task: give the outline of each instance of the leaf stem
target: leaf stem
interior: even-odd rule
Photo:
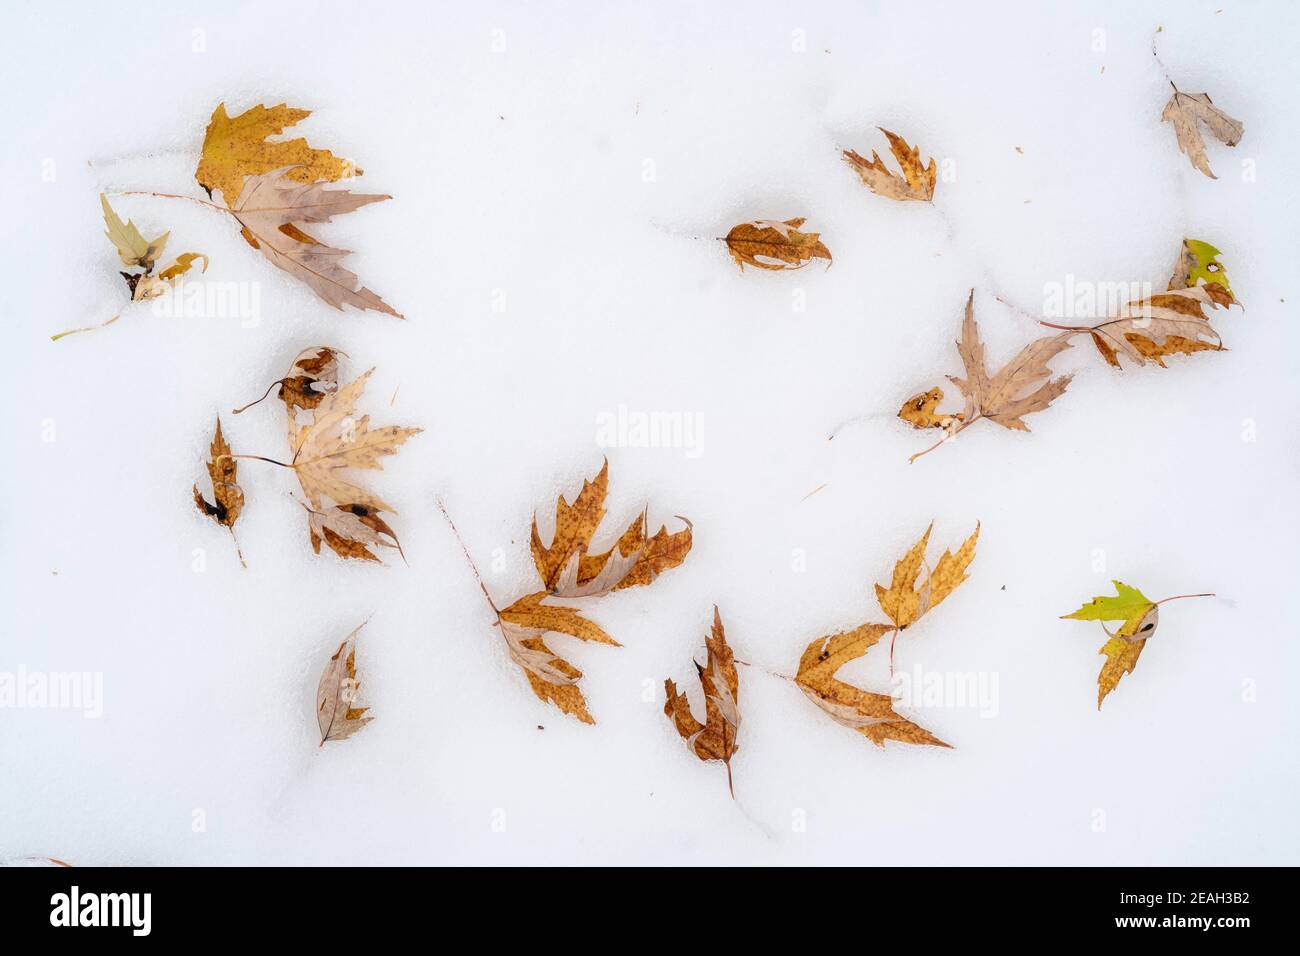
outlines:
[[[471,555],[453,520],[440,497],[435,502],[461,547],[465,557],[476,580],[487,602],[500,622],[500,611],[493,600]]]
[[[231,210],[218,204],[205,200],[179,194],[163,193],[145,190],[130,190],[111,193],[114,195],[140,195],[158,198],[169,198],[185,200],[205,206],[224,213],[230,214]]]
[[[1156,602],[1157,605],[1165,603],[1169,601],[1188,598],[1215,597],[1215,593],[1210,592],[1208,593],[1183,594],[1165,598]]]
[[[282,462],[277,460],[257,455],[233,454],[221,457],[229,457],[235,459],[245,459],[258,460],[277,465],[286,468],[293,469],[295,466],[291,464]]]
[[[86,327],[81,327],[67,330],[51,336],[51,341],[56,341],[64,337],[81,332],[92,331],[112,324],[121,318],[121,313],[98,325]]]
[[[264,400],[268,397],[272,389],[279,385],[283,385],[286,380],[282,379],[271,384],[260,398],[241,407],[232,410],[232,414],[239,414]]]

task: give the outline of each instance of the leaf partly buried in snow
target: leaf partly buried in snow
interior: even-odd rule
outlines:
[[[737,225],[730,230],[725,239],[729,252],[742,271],[746,265],[767,270],[797,269],[805,265],[814,258],[826,259],[829,265],[832,258],[828,249],[820,240],[820,233],[804,233],[799,229],[805,222],[805,218],[793,218],[783,222],[771,220],[757,220]]]
[[[360,687],[355,662],[357,633],[361,630],[362,624],[347,636],[327,663],[319,682],[316,698],[317,714],[322,747],[326,742],[350,738],[374,718],[365,715],[369,708],[352,706],[357,702]]]
[[[1212,136],[1229,147],[1236,146],[1244,131],[1243,124],[1213,105],[1208,95],[1204,93],[1190,94],[1176,90],[1161,113],[1161,120],[1173,124],[1180,151],[1186,155],[1193,166],[1209,178],[1216,178],[1208,163],[1201,127],[1209,131]]]
[[[334,217],[392,197],[384,195],[355,194],[345,189],[331,189],[320,183],[304,184],[293,180],[291,167],[282,167],[247,179],[230,211],[243,227],[244,237],[274,265],[305,284],[322,299],[341,312],[345,304],[361,310],[373,310],[402,318],[400,314],[369,289],[361,287],[358,276],[344,267],[340,261],[350,252],[323,244],[299,228],[298,223],[326,223]]]
[[[892,152],[902,171],[902,176],[891,172],[873,149],[870,162],[853,150],[844,150],[843,156],[847,163],[856,171],[863,182],[871,191],[891,199],[902,201],[932,201],[937,177],[936,161],[931,157],[928,166],[922,166],[919,147],[910,147],[903,138],[883,128],[878,127],[888,140]]]
[[[801,657],[794,682],[808,698],[836,722],[857,732],[882,748],[887,739],[905,743],[945,747],[949,745],[895,711],[891,695],[867,691],[837,679],[834,674],[844,665],[865,655],[880,639],[894,630],[893,625],[868,623],[848,631],[816,639],[808,645]]]
[[[275,136],[309,116],[311,111],[287,107],[286,103],[271,107],[258,105],[232,118],[227,115],[225,105],[221,102],[213,113],[206,131],[200,161],[194,177],[208,193],[220,192],[226,205],[230,206],[241,191],[245,178],[285,167],[293,167],[288,177],[302,184],[320,181],[331,181],[362,174],[362,170],[326,150],[311,148],[304,138],[269,142],[268,137]]]
[[[715,605],[712,632],[706,639],[707,657],[705,667],[696,663],[696,672],[704,694],[706,719],[702,724],[693,714],[686,694],[679,693],[672,679],[665,679],[666,702],[663,711],[673,722],[677,732],[701,761],[720,760],[726,765],[732,796],[730,759],[738,750],[737,741],[741,718],[739,707],[739,681],[732,650],[727,643],[719,612]]]
[[[1180,252],[1168,284],[1168,290],[1194,287],[1203,283],[1220,285],[1231,295],[1232,291],[1224,266],[1218,259],[1221,251],[1208,243],[1198,240],[1184,239],[1180,247]]]
[[[101,203],[106,229],[106,235],[116,248],[121,260],[125,265],[142,267],[147,272],[151,271],[161,254],[171,233],[165,233],[151,241],[146,240],[132,221],[123,222],[110,205],[106,195],[101,192]]]
[[[237,461],[232,456],[230,447],[223,436],[219,416],[210,448],[210,459],[207,467],[213,490],[214,503],[210,503],[204,498],[197,484],[193,486],[193,494],[196,505],[201,513],[213,518],[218,524],[232,529],[244,507],[244,493],[237,481]]]

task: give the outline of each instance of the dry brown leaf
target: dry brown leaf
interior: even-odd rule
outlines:
[[[767,270],[797,269],[802,267],[814,258],[826,259],[829,265],[832,258],[828,249],[820,240],[820,233],[804,233],[799,230],[806,220],[801,217],[784,221],[760,220],[739,224],[731,229],[725,239],[730,254],[743,272],[745,265]]]
[[[316,698],[318,723],[321,736],[321,746],[330,741],[348,739],[374,718],[364,715],[370,708],[352,706],[357,700],[360,686],[355,665],[356,637],[364,623],[347,636],[327,663],[318,686]]]
[[[595,479],[586,481],[571,504],[562,495],[557,498],[555,528],[549,546],[542,543],[535,515],[531,526],[530,545],[535,565],[546,589],[557,596],[571,598],[602,595],[616,590],[648,584],[662,572],[682,563],[692,546],[692,530],[689,520],[682,531],[669,533],[664,525],[651,539],[646,536],[647,520],[644,512],[635,519],[611,549],[600,553],[590,553],[591,540],[606,513],[605,502],[608,491],[608,464],[607,459]]]
[[[1035,340],[1025,347],[995,374],[990,375],[986,366],[985,351],[973,312],[973,289],[965,306],[961,337],[956,344],[965,369],[966,378],[947,376],[965,398],[965,408],[950,418],[944,427],[946,434],[942,441],[911,457],[912,462],[981,419],[986,419],[1011,430],[1030,431],[1022,416],[1045,409],[1066,390],[1073,375],[1052,378],[1049,362],[1070,346],[1069,337],[1085,329],[1071,329]],[[916,428],[931,427],[935,422],[934,403],[925,406],[930,392],[909,400],[898,416]],[[921,410],[910,408],[918,399],[922,400]]]
[[[1230,291],[1220,284],[1206,283],[1189,288],[1173,289],[1127,303],[1115,315],[1092,327],[1079,329],[1090,333],[1093,343],[1106,361],[1114,367],[1120,367],[1119,357],[1124,356],[1141,366],[1150,358],[1163,367],[1162,357],[1174,354],[1187,354],[1203,350],[1222,350],[1221,336],[1211,325],[1209,310],[1239,305]]]
[[[277,135],[309,116],[311,111],[287,107],[286,103],[271,107],[258,105],[232,118],[227,115],[225,105],[221,102],[213,113],[206,131],[200,161],[194,177],[208,193],[220,192],[227,207],[240,194],[245,178],[292,166],[291,178],[300,183],[337,180],[362,174],[363,170],[325,150],[311,148],[303,137],[282,141],[268,141],[268,137]]]
[[[740,724],[739,695],[739,681],[732,650],[727,643],[719,612],[715,604],[712,634],[706,638],[707,660],[703,668],[696,662],[696,670],[705,698],[706,721],[702,723],[693,716],[687,695],[678,692],[672,679],[665,679],[666,702],[663,711],[673,722],[677,732],[701,761],[720,760],[727,766],[729,788],[734,798],[731,774],[730,759],[738,750],[737,738]]]
[[[898,417],[918,429],[935,428],[947,428],[953,424],[954,415],[935,412],[944,395],[942,388],[936,387],[926,392],[919,393],[906,401],[900,409]]]
[[[804,694],[835,721],[859,733],[881,747],[887,739],[905,743],[946,747],[950,746],[926,730],[896,712],[890,695],[866,691],[837,679],[833,676],[843,665],[863,656],[885,635],[895,630],[892,624],[865,624],[852,630],[817,639],[809,644],[801,656],[795,682]]]
[[[875,591],[880,607],[900,631],[906,629],[939,604],[967,578],[966,570],[973,559],[979,532],[979,523],[955,555],[946,549],[932,570],[924,559],[933,522],[921,538],[895,565],[889,587],[875,584]],[[917,588],[917,581],[923,565],[926,569],[926,577]]]
[[[313,509],[322,512],[325,502],[346,506],[362,505],[368,510],[395,513],[393,508],[364,489],[342,478],[339,472],[353,468],[382,470],[381,458],[396,453],[403,443],[423,429],[391,426],[370,431],[368,415],[357,418],[354,408],[372,372],[372,368],[350,383],[323,397],[312,412],[312,422],[301,426],[290,423],[290,444],[293,455],[291,464]]]
[[[383,547],[396,549],[405,558],[395,533],[376,510],[361,504],[331,506],[322,511],[308,510],[310,540],[315,553],[319,554],[322,541],[339,557],[382,562],[371,549]]]
[[[544,642],[544,635],[549,632],[566,634],[586,641],[621,646],[596,624],[586,619],[574,608],[543,604],[550,593],[543,591],[525,596],[498,613],[498,621],[512,659],[523,669],[536,696],[587,723],[595,723],[577,682],[583,674],[576,667],[554,654]]]
[[[210,447],[210,458],[207,468],[213,489],[214,504],[205,500],[196,483],[193,488],[194,500],[200,512],[212,518],[219,524],[232,529],[241,514],[244,503],[243,490],[237,482],[237,461],[232,456],[230,447],[223,437],[220,420],[218,416],[215,431]]]
[[[240,223],[246,240],[265,255],[271,263],[305,284],[330,305],[341,311],[344,304],[363,310],[368,309],[403,317],[368,288],[361,287],[359,278],[340,263],[350,252],[323,244],[301,230],[296,223],[326,223],[336,216],[391,197],[384,195],[354,194],[345,189],[328,189],[322,183],[297,183],[292,178],[293,167],[282,167],[247,179],[230,211]]]
[[[1214,106],[1206,93],[1188,94],[1176,89],[1160,116],[1162,121],[1171,123],[1174,127],[1180,152],[1186,154],[1194,167],[1210,178],[1216,178],[1208,163],[1205,144],[1199,127],[1204,126],[1216,139],[1231,147],[1238,143],[1244,131],[1243,124]]]
[[[898,201],[932,201],[937,179],[937,170],[935,161],[931,156],[928,167],[921,164],[919,147],[913,148],[901,137],[883,128],[877,127],[887,137],[892,152],[900,167],[902,176],[890,172],[874,149],[870,162],[853,150],[845,150],[842,155],[868,188],[875,193]]]

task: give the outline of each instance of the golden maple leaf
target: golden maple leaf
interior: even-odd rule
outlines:
[[[978,522],[975,530],[954,554],[946,549],[931,571],[927,565],[926,577],[918,589],[917,582],[923,563],[933,522],[927,529],[920,540],[896,563],[889,587],[875,584],[875,591],[880,607],[900,631],[910,626],[926,613],[936,607],[968,577],[966,570],[973,559],[979,532]]]
[[[702,723],[694,717],[686,694],[678,692],[672,679],[665,679],[666,702],[663,711],[673,722],[678,733],[701,761],[719,760],[726,764],[729,788],[734,799],[730,760],[738,750],[737,738],[740,724],[739,695],[739,680],[732,650],[727,643],[719,612],[715,604],[712,633],[706,640],[707,659],[704,667],[696,663],[696,670],[705,698],[706,721]]]
[[[896,712],[891,695],[867,691],[834,678],[840,667],[864,655],[885,635],[896,629],[892,625],[868,623],[848,631],[820,638],[810,643],[802,654],[795,678],[796,685],[809,699],[838,723],[856,731],[879,746],[890,740],[913,744],[949,747],[945,742]]]
[[[285,104],[269,107],[258,105],[232,118],[228,116],[222,102],[214,111],[206,131],[200,161],[194,177],[208,193],[219,192],[228,208],[240,194],[246,177],[266,173],[281,167],[295,167],[287,175],[297,183],[328,182],[362,174],[363,170],[325,150],[311,148],[304,138],[268,142],[268,137],[277,135],[309,116],[311,111],[289,107]]]
[[[544,591],[527,595],[498,612],[498,622],[512,659],[523,669],[532,689],[539,699],[552,703],[565,713],[575,716],[584,723],[595,724],[577,683],[583,673],[567,661],[554,654],[544,641],[544,635],[549,632],[566,634],[583,640],[616,646],[621,646],[599,626],[583,617],[576,609],[543,604],[549,593]]]
[[[901,169],[902,176],[890,172],[874,149],[870,162],[853,150],[844,150],[843,155],[845,160],[858,174],[865,185],[875,193],[898,201],[932,201],[937,177],[936,161],[931,157],[927,168],[921,164],[919,147],[911,148],[903,138],[882,127],[878,127],[888,140],[891,150]]]
[[[531,526],[530,545],[535,565],[547,591],[561,597],[599,596],[616,590],[648,584],[663,571],[681,564],[692,546],[692,528],[689,520],[682,531],[669,533],[664,525],[652,538],[647,538],[647,517],[644,511],[634,519],[612,548],[604,552],[590,553],[591,541],[606,513],[605,502],[608,490],[608,460],[594,479],[586,481],[571,504],[562,495],[557,498],[555,528],[549,546],[542,543],[535,515]]]
[[[800,269],[814,258],[826,259],[829,265],[832,258],[831,253],[821,241],[819,233],[804,233],[799,230],[806,220],[800,217],[784,221],[756,220],[737,225],[730,230],[724,240],[732,257],[743,273],[745,265],[767,270]]]

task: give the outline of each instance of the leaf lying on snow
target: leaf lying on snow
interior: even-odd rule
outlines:
[[[543,543],[534,517],[530,542],[534,560],[544,589],[526,595],[502,610],[494,601],[442,501],[438,504],[459,542],[501,629],[510,657],[524,671],[535,696],[586,723],[595,723],[577,684],[582,675],[575,666],[554,654],[544,641],[546,633],[559,633],[587,641],[618,646],[616,641],[573,607],[545,603],[549,600],[598,597],[619,589],[648,584],[662,572],[682,563],[692,544],[690,524],[682,531],[671,534],[664,528],[647,540],[644,511],[607,552],[589,553],[590,543],[605,513],[604,503],[608,487],[608,461],[593,480],[585,482],[571,503],[559,496],[556,511],[556,528],[549,546]]]
[[[1174,289],[1127,303],[1115,315],[1089,328],[1078,329],[1088,332],[1099,353],[1114,367],[1121,367],[1119,356],[1123,355],[1138,365],[1144,365],[1148,358],[1164,368],[1163,357],[1173,354],[1187,354],[1203,350],[1223,350],[1221,336],[1211,325],[1207,309],[1228,308],[1237,303],[1232,294],[1222,283],[1206,283],[1189,288]]]
[[[220,420],[218,416],[214,436],[210,446],[210,459],[207,467],[213,490],[214,503],[210,503],[204,498],[197,484],[193,485],[193,498],[199,511],[230,530],[233,538],[235,524],[241,514],[245,499],[243,491],[237,481],[237,462],[222,434]],[[244,560],[236,542],[236,548],[242,566]]]
[[[1022,416],[1044,410],[1065,391],[1072,377],[1068,375],[1053,378],[1049,362],[1068,347],[1073,330],[1037,339],[1026,346],[995,374],[990,375],[985,364],[984,347],[973,315],[973,289],[965,308],[961,337],[956,344],[965,369],[966,378],[949,377],[965,398],[965,408],[946,419],[944,440],[911,457],[912,462],[979,420],[986,419],[1011,430],[1028,431]],[[934,427],[940,423],[933,409],[944,395],[940,388],[908,398],[898,416],[916,428]]]
[[[368,415],[357,416],[355,407],[374,368],[344,386],[338,387],[338,351],[321,345],[301,351],[286,377],[271,385],[262,398],[278,385],[285,405],[290,462],[262,459],[292,469],[306,495],[310,542],[317,555],[323,542],[339,557],[379,562],[375,548],[393,548],[405,558],[395,532],[381,516],[381,512],[395,513],[393,508],[345,475],[351,469],[382,470],[381,458],[396,454],[404,442],[423,429],[392,426],[371,430]]]
[[[937,174],[935,160],[931,156],[928,166],[922,166],[919,147],[911,148],[903,138],[882,127],[878,127],[888,140],[891,150],[901,169],[902,176],[890,172],[874,149],[870,162],[853,150],[845,150],[842,155],[846,161],[857,173],[865,185],[874,193],[899,201],[931,201],[935,190]]]
[[[1224,265],[1217,259],[1221,252],[1210,244],[1199,240],[1184,239],[1170,279],[1167,288],[1171,290],[1194,287],[1203,283],[1220,285],[1231,295],[1233,295]]]
[[[648,584],[663,571],[681,564],[692,546],[692,527],[688,520],[683,530],[670,534],[663,525],[653,537],[647,538],[647,517],[644,511],[634,519],[610,550],[593,554],[589,552],[592,538],[605,514],[605,500],[608,490],[608,460],[595,479],[585,482],[571,505],[561,494],[556,503],[555,529],[549,546],[542,544],[535,515],[531,526],[530,545],[535,565],[546,589],[556,596],[570,598],[602,595],[616,590]]]
[[[885,635],[894,630],[893,625],[868,623],[848,631],[816,639],[807,646],[800,659],[795,683],[806,696],[836,722],[854,730],[881,747],[887,739],[905,743],[946,747],[950,746],[926,730],[896,712],[891,695],[867,691],[834,678],[835,673],[844,665],[864,655]]]
[[[1161,120],[1173,124],[1180,152],[1186,154],[1191,164],[1209,178],[1216,178],[1208,163],[1205,144],[1201,131],[1202,126],[1215,138],[1229,147],[1236,146],[1244,132],[1243,124],[1216,107],[1206,93],[1188,94],[1176,89],[1161,114]]]
[[[980,527],[977,521],[976,529],[954,554],[946,549],[932,569],[925,557],[933,522],[920,540],[895,564],[889,587],[876,583],[875,592],[882,611],[889,617],[899,631],[906,629],[939,604],[967,579],[966,571],[974,557]],[[922,565],[926,570],[926,577],[918,589],[917,582]]]
[[[732,257],[743,273],[745,265],[767,270],[800,269],[814,258],[826,259],[829,265],[832,258],[828,249],[820,240],[820,233],[804,233],[799,230],[806,220],[801,217],[783,221],[757,220],[740,224],[730,230],[724,240]]]
[[[344,478],[341,473],[349,469],[382,469],[381,458],[395,454],[403,443],[423,429],[389,426],[371,431],[368,415],[357,417],[354,408],[374,368],[350,383],[324,395],[311,412],[311,421],[303,426],[289,421],[291,462],[317,522],[312,528],[313,548],[319,553],[318,535],[340,556],[375,560],[364,545],[384,543],[371,535],[387,535],[394,540],[390,547],[399,547],[391,529],[378,517],[377,512],[395,513],[393,508],[363,488]],[[351,543],[345,547],[336,546],[336,538],[344,538]],[[329,505],[339,506],[330,512]]]
[[[101,193],[101,202],[106,228],[106,235],[116,248],[123,264],[130,267],[141,267],[147,272],[152,270],[166,244],[170,234],[168,231],[151,241],[146,240],[132,221],[123,222],[113,209],[108,201],[106,194]]]
[[[225,104],[221,103],[214,111],[205,133],[200,161],[194,176],[207,193],[220,192],[227,207],[240,194],[245,178],[285,167],[294,167],[289,177],[298,182],[333,181],[362,174],[363,170],[325,150],[311,148],[304,138],[279,141],[267,140],[311,115],[311,111],[289,107],[285,104],[269,107],[258,105],[232,118],[226,112]]]
[[[230,211],[242,226],[245,239],[274,265],[305,284],[322,299],[339,311],[346,304],[361,310],[374,310],[402,318],[400,314],[369,289],[361,287],[358,276],[342,266],[341,261],[350,251],[324,245],[298,227],[297,223],[327,223],[335,216],[351,212],[366,205],[391,198],[386,195],[355,194],[345,189],[329,189],[320,183],[302,183],[293,180],[293,167],[282,167],[247,179]]]
[[[358,679],[355,662],[356,648],[356,637],[364,623],[347,636],[329,660],[321,676],[316,695],[317,715],[322,747],[326,742],[350,738],[374,718],[365,715],[369,708],[352,706],[358,699],[360,683]]]
[[[1184,598],[1214,596],[1210,594],[1182,595],[1156,602],[1149,599],[1138,589],[1115,580],[1113,584],[1116,590],[1116,596],[1097,596],[1074,612],[1061,617],[1065,619],[1123,622],[1116,632],[1112,632],[1102,623],[1108,639],[1099,651],[1106,658],[1098,677],[1098,710],[1107,695],[1116,688],[1122,677],[1133,672],[1147,640],[1154,636],[1159,620],[1159,605],[1167,601]]]
[[[673,722],[677,732],[701,761],[721,760],[727,768],[729,788],[734,799],[730,761],[738,749],[737,741],[741,718],[738,704],[739,681],[732,650],[727,643],[719,612],[715,604],[712,633],[706,640],[707,659],[705,667],[696,663],[696,670],[705,698],[706,721],[702,723],[695,718],[686,695],[678,692],[672,679],[665,679],[666,702],[663,711]]]

